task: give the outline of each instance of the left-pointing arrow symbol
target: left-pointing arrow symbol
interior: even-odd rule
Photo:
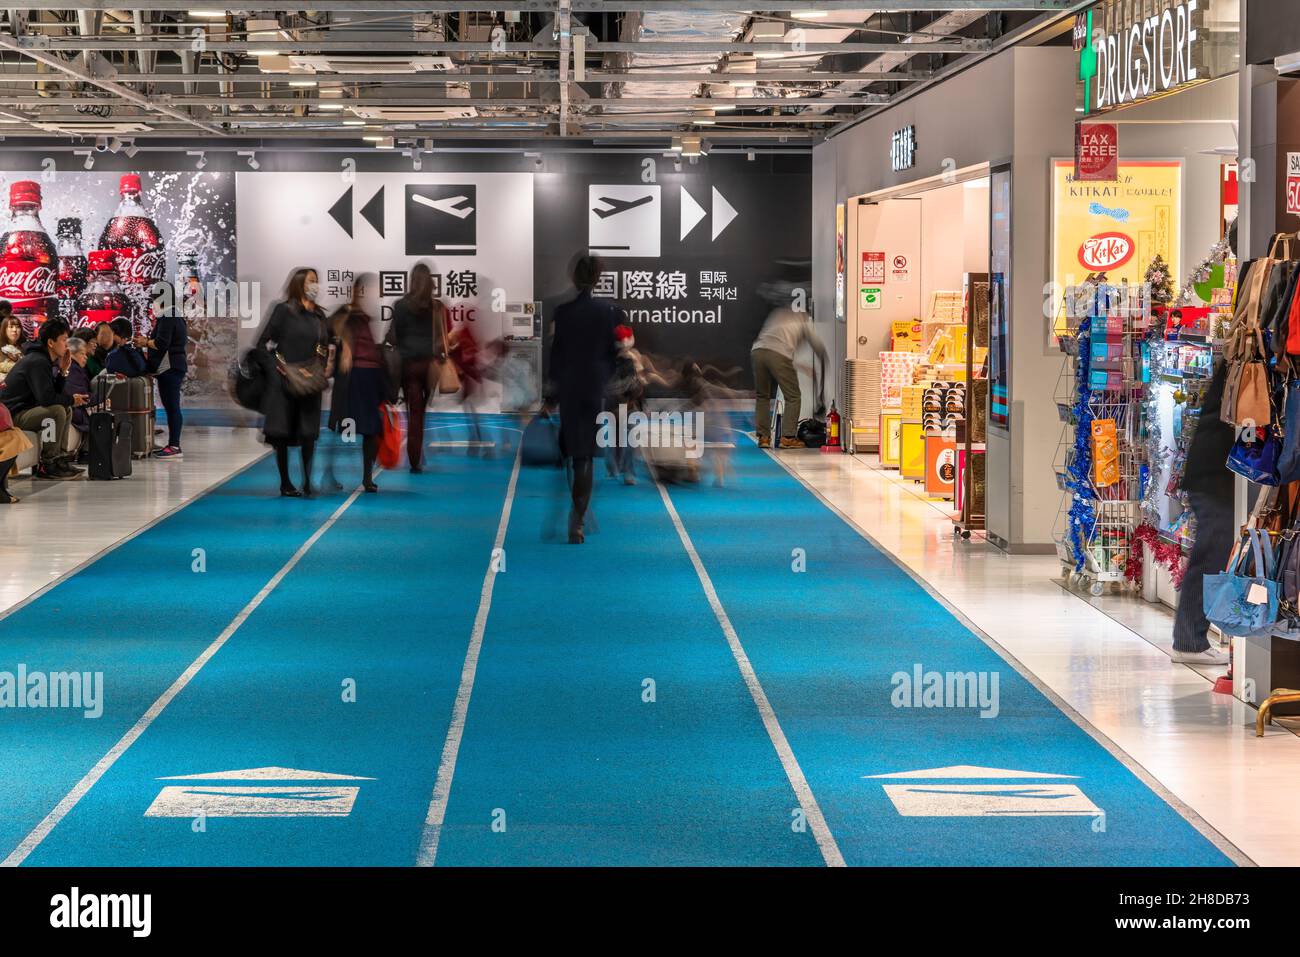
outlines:
[[[329,208],[328,213],[351,238],[353,235],[353,210],[352,203],[353,189],[350,185],[343,195]]]
[[[382,186],[361,209],[360,214],[376,231],[383,238],[385,222],[384,215],[384,187]]]

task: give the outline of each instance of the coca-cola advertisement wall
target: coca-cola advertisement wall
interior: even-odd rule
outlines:
[[[30,333],[48,317],[59,316],[78,326],[87,312],[79,306],[90,280],[86,263],[96,250],[112,250],[113,284],[125,302],[127,315],[139,331],[146,332],[152,322],[150,310],[160,281],[185,286],[234,283],[236,254],[234,176],[228,173],[164,172],[33,171],[0,173],[0,299],[8,300]],[[199,296],[185,308],[189,326],[189,374],[183,390],[190,404],[227,407],[226,372],[236,349],[238,317],[206,315]]]

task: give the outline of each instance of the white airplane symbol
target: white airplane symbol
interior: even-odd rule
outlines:
[[[454,216],[460,219],[464,219],[474,212],[473,207],[462,207],[458,204],[467,200],[466,196],[460,195],[436,200],[417,194],[412,197],[415,202]]]

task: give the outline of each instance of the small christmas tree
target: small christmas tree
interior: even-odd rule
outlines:
[[[1145,283],[1149,286],[1152,306],[1168,306],[1174,299],[1175,294],[1170,269],[1161,255],[1157,254],[1147,269],[1145,275]]]

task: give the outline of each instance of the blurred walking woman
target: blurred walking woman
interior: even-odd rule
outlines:
[[[335,380],[331,404],[330,429],[342,431],[350,419],[356,435],[362,436],[363,488],[370,494],[379,489],[372,478],[382,430],[381,404],[385,402],[388,390],[387,375],[382,354],[373,336],[372,320],[378,312],[378,279],[374,273],[363,273],[354,280],[352,301],[330,319],[339,344]]]
[[[400,357],[401,383],[408,415],[407,453],[410,470],[417,473],[422,471],[424,443],[424,423],[429,394],[430,367],[435,357],[442,358],[442,333],[437,327],[445,312],[442,303],[434,299],[432,274],[428,264],[420,262],[413,267],[410,274],[407,294],[395,304],[389,334]]]
[[[268,386],[263,404],[265,437],[275,450],[282,496],[295,497],[312,494],[312,460],[319,435],[323,393],[329,372],[326,367],[328,336],[325,314],[316,302],[319,288],[316,270],[299,267],[291,276],[284,301],[276,305],[258,341],[258,348],[269,348],[275,355],[279,377]],[[301,449],[303,479],[301,491],[290,480],[288,465],[288,448],[297,446]]]

